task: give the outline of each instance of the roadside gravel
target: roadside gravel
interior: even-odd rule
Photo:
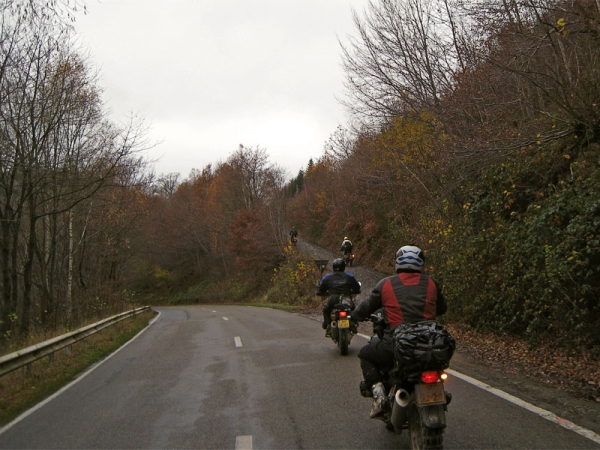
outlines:
[[[522,361],[512,360],[510,354],[503,355],[492,363],[481,356],[486,353],[478,348],[478,340],[471,337],[468,342],[457,341],[457,349],[452,359],[450,368],[456,371],[476,379],[494,388],[501,390],[558,416],[577,425],[588,429],[600,435],[600,402],[581,397],[586,393],[561,388],[561,386],[577,385],[581,384],[580,380],[570,379],[573,372],[571,367],[564,367],[560,374],[560,383],[555,379],[551,380],[541,375],[544,371],[534,365],[523,371]],[[355,275],[362,285],[362,292],[357,298],[358,303],[368,296],[379,280],[391,274],[384,274],[360,265],[360,261],[356,261],[352,267],[347,267],[347,271]],[[333,259],[339,257],[339,252],[334,252],[302,240],[298,240],[298,249],[316,259],[328,259],[328,271],[330,271]],[[359,332],[371,336],[371,328],[368,323],[360,323]],[[304,312],[309,316],[320,322],[322,316],[320,310]],[[502,353],[503,344],[499,343],[497,351]]]

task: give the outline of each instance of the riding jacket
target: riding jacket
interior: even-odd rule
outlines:
[[[386,321],[391,329],[402,322],[413,323],[425,320],[435,320],[436,316],[444,314],[447,310],[447,306],[439,285],[430,277],[417,271],[408,271],[401,271],[395,275],[380,280],[368,298],[359,305],[352,316],[359,320],[365,320],[379,308],[384,307]]]
[[[335,271],[326,275],[322,278],[318,288],[317,295],[322,296],[333,294],[346,294],[348,295],[360,293],[361,286],[356,278],[351,274],[347,272]]]

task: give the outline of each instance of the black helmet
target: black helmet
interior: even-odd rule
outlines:
[[[344,260],[340,258],[336,259],[332,262],[333,271],[344,271],[346,265]]]

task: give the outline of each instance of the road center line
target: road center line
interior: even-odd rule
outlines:
[[[227,317],[223,317],[224,322],[225,321],[228,321],[229,319]]]
[[[252,450],[253,448],[252,435],[244,435],[240,436],[237,436],[236,439],[235,449],[238,450]]]
[[[234,339],[235,344],[236,348],[238,348],[242,347],[242,342],[240,337],[238,336],[237,335]]]
[[[476,379],[447,368],[446,372],[464,381],[487,391],[503,399],[530,411],[560,426],[587,438],[597,443],[600,443],[600,435],[590,430],[577,425],[566,419],[562,418],[551,412],[538,407],[503,391],[493,387]],[[371,337],[361,333],[356,334],[368,340]]]

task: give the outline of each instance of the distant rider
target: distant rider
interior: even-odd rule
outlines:
[[[295,237],[297,240],[298,234],[298,233],[295,227],[292,227],[291,231],[289,233],[290,237],[290,241],[293,242],[294,242]]]
[[[326,330],[331,322],[331,312],[334,307],[340,300],[340,294],[349,296],[360,293],[360,284],[353,274],[345,271],[345,262],[340,258],[334,260],[332,264],[333,272],[326,275],[322,278],[319,284],[317,295],[321,296],[325,296],[329,295],[329,298],[323,307],[323,317],[322,328]]]
[[[393,346],[392,339],[394,327],[401,323],[414,323],[425,320],[435,320],[437,316],[446,313],[447,306],[439,285],[430,277],[422,273],[424,266],[424,253],[418,246],[408,245],[400,248],[396,254],[395,268],[396,274],[379,281],[368,298],[361,303],[354,312],[353,318],[360,321],[369,319],[370,315],[383,307],[386,326],[382,341],[375,335],[359,352],[365,387],[370,390],[374,400],[370,418],[378,418],[382,413],[382,402],[385,395],[385,389],[382,382],[381,367],[390,367],[393,363]]]
[[[346,255],[351,253],[353,249],[353,245],[351,241],[350,241],[348,237],[344,237],[344,239],[341,245],[341,250],[345,256]]]

